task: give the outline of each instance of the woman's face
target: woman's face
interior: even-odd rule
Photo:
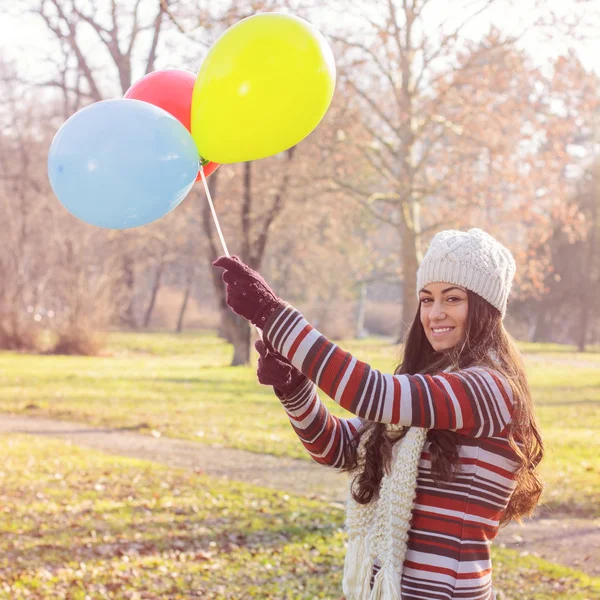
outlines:
[[[434,350],[439,352],[448,350],[463,342],[466,336],[466,331],[468,312],[468,298],[467,291],[462,287],[447,283],[439,282],[427,285],[419,292],[420,300],[420,318],[427,338]]]

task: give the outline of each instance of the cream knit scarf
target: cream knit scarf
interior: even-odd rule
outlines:
[[[409,528],[411,523],[413,502],[415,497],[419,461],[428,429],[410,427],[406,435],[393,446],[391,473],[383,475],[379,496],[366,505],[356,503],[349,492],[347,508],[348,549],[344,567],[343,590],[347,600],[401,600],[401,582],[402,568],[406,554]],[[364,454],[364,445],[371,433],[365,433],[358,446],[359,465]],[[375,559],[380,568],[370,589]],[[388,430],[399,430],[398,426],[388,425]],[[350,483],[355,474],[350,473]]]

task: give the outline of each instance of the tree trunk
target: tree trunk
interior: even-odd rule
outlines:
[[[191,267],[186,283],[184,298],[180,309],[176,331],[177,333],[181,333],[183,329],[183,324],[185,313],[187,308],[193,282],[195,269]]]
[[[402,248],[403,284],[402,299],[403,303],[401,324],[398,339],[398,343],[402,342],[414,319],[418,306],[416,285],[420,251],[417,245],[417,237],[414,232],[404,227],[402,233]]]
[[[250,360],[250,349],[251,331],[250,324],[243,318],[237,315],[230,310],[224,313],[222,323],[224,327],[226,339],[230,339],[234,350],[231,366],[238,366],[247,365]]]
[[[250,351],[250,327],[246,321],[233,313],[226,303],[221,271],[211,267],[211,275],[221,316],[218,331],[218,335],[233,345],[234,353],[231,366],[243,365],[249,363]],[[224,252],[216,240],[211,213],[207,201],[203,207],[203,227],[210,246],[211,261]],[[207,180],[215,206],[215,198],[217,194],[218,170]],[[245,182],[250,180],[249,169],[245,167]]]
[[[222,322],[225,338],[233,344],[234,350],[231,366],[239,366],[248,364],[250,359],[250,326],[248,322],[231,311],[231,310],[224,302],[221,309],[227,312],[222,317]],[[251,262],[250,239],[251,222],[250,222],[252,199],[252,162],[246,162],[243,166],[243,198],[241,215],[242,235],[241,255],[242,259]]]
[[[205,237],[209,244],[209,258],[211,263],[223,253],[223,250],[218,242],[215,230],[215,226],[207,199],[203,198],[202,203],[202,224]],[[212,263],[210,267],[211,278],[216,297],[221,318],[217,333],[218,336],[230,342],[227,338],[227,328],[224,324],[227,308],[225,301],[224,289],[221,272],[212,267]],[[217,208],[217,184],[219,176],[219,170],[212,174],[207,183],[213,201],[213,205]]]
[[[146,311],[144,318],[143,324],[144,328],[148,328],[152,315],[154,309],[157,296],[159,290],[161,285],[161,279],[164,266],[164,262],[160,261],[156,272],[152,290],[150,302]]]
[[[253,192],[252,188],[253,168],[253,162],[246,162],[243,166],[243,188],[240,217],[241,233],[240,253],[241,259],[254,269],[259,270],[267,243],[269,231],[276,217],[280,214],[285,202],[285,196],[288,190],[290,178],[288,169],[284,169],[279,186],[276,188],[272,206],[260,219],[253,220]],[[216,291],[221,313],[221,320],[219,328],[219,335],[234,345],[234,355],[232,365],[248,364],[250,357],[251,329],[249,324],[237,317],[232,316],[230,310],[225,301],[223,285],[220,273],[213,269],[213,283]],[[222,252],[216,242],[208,208],[204,206],[203,219],[204,231],[209,241],[211,257],[215,257]],[[216,185],[215,172],[209,181],[209,185],[213,199],[216,191]],[[286,151],[286,158],[289,166],[295,155],[293,147]]]
[[[123,268],[123,284],[126,290],[126,306],[121,315],[122,322],[133,329],[137,329],[137,322],[135,314],[135,281],[134,262],[132,257],[125,255],[123,258],[122,270]]]
[[[361,282],[360,287],[357,310],[356,329],[355,335],[357,339],[361,339],[366,337],[366,332],[364,326],[366,309],[368,286],[367,282]]]
[[[597,192],[593,195],[591,203],[590,228],[587,239],[587,254],[585,262],[585,266],[580,272],[582,280],[580,286],[580,297],[582,301],[579,314],[578,332],[577,339],[578,350],[584,353],[590,325],[589,320],[590,312],[589,307],[594,301],[598,287],[598,282],[594,280],[594,273],[597,273],[597,268],[595,264],[598,254],[597,248],[598,218],[598,209],[600,205]]]
[[[542,343],[548,341],[547,335],[548,327],[548,313],[546,309],[543,304],[538,307],[535,319],[535,323],[532,336],[530,341],[534,343]]]
[[[232,329],[229,323],[230,317],[230,310],[225,304],[225,307],[220,306],[220,318],[219,325],[217,331],[217,335],[229,343],[233,344],[234,340],[232,336]]]
[[[579,352],[585,352],[587,336],[589,325],[589,305],[586,301],[580,309],[579,314],[578,324],[577,339],[577,344]]]

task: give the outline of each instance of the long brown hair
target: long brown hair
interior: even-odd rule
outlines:
[[[407,335],[402,360],[394,374],[433,374],[447,369],[456,370],[474,366],[490,367],[504,375],[511,385],[514,398],[514,410],[508,432],[509,443],[517,456],[516,487],[500,520],[501,525],[532,513],[538,502],[544,485],[535,470],[544,455],[544,445],[534,412],[533,403],[520,352],[504,327],[500,311],[476,294],[467,289],[469,303],[465,341],[448,352],[436,352],[428,341],[420,319],[420,307]],[[395,434],[386,432],[385,424],[369,423],[360,434],[368,436],[360,462],[356,448],[360,439],[355,440],[355,445],[347,454],[345,471],[357,471],[352,484],[352,495],[356,502],[366,504],[378,495],[384,472],[390,472],[393,445],[405,435],[407,429]],[[432,466],[432,475],[438,486],[451,480],[458,464],[458,447],[462,436],[452,431],[431,429],[428,433]]]

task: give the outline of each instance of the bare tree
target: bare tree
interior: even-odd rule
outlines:
[[[111,0],[109,8],[96,2],[83,3],[76,0],[36,0],[29,10],[42,19],[60,47],[62,54],[53,74],[46,80],[36,84],[43,87],[59,89],[63,97],[66,114],[75,111],[84,103],[102,100],[113,95],[115,90],[114,82],[118,80],[118,90],[122,95],[133,83],[132,74],[142,59],[142,73],[147,73],[154,70],[169,7],[169,0],[157,1],[154,15],[143,17],[142,2],[138,0],[132,5],[121,0]],[[131,326],[137,325],[134,308],[136,265],[135,252],[128,234],[120,235],[122,247],[121,281],[128,293],[121,315],[122,321]],[[93,52],[89,44],[90,35],[95,37],[103,51],[99,53],[95,45]]]
[[[236,3],[218,10],[218,14],[211,14],[210,7],[200,7],[195,17],[197,24],[189,29],[191,15],[189,5],[178,5],[174,11],[167,0],[156,2],[156,10],[152,18],[142,18],[141,2],[127,3],[123,0],[111,0],[109,9],[96,3],[83,3],[76,0],[37,0],[34,11],[45,23],[63,50],[62,68],[57,64],[56,75],[41,84],[57,88],[71,101],[66,103],[67,108],[76,108],[83,101],[97,101],[105,98],[114,87],[113,81],[118,80],[120,94],[125,92],[132,83],[132,76],[141,53],[145,55],[141,71],[148,72],[154,69],[167,22],[173,24],[179,32],[191,37],[199,23],[202,30],[200,45],[204,48],[226,26],[259,10],[270,10],[281,3],[273,2]],[[255,268],[260,267],[271,225],[281,211],[284,204],[289,177],[284,167],[277,183],[275,193],[269,195],[270,207],[265,211],[257,199],[253,174],[256,167],[249,163],[242,167],[243,173],[239,218],[240,231],[238,253]],[[120,317],[127,325],[137,326],[134,307],[136,270],[140,268],[140,261],[136,259],[136,240],[143,236],[136,234],[124,234],[122,241],[121,283],[130,292]],[[247,325],[234,317],[224,308],[222,312],[225,336],[234,344],[233,364],[245,364],[249,358],[250,331]],[[204,231],[209,241],[211,261],[221,253],[215,242],[214,229],[205,209],[201,214],[204,220]],[[98,68],[98,60],[90,53],[86,37],[93,34],[103,49],[106,67]],[[147,311],[148,320],[159,287],[155,285]],[[224,307],[222,284],[216,277],[215,289]],[[217,173],[210,178],[215,200],[219,201],[216,191]],[[288,164],[293,160],[293,149],[286,154]],[[186,287],[188,295],[191,288],[191,280]],[[193,191],[191,200],[199,195]],[[183,302],[182,315],[187,303]]]
[[[587,230],[580,258],[580,284],[577,289],[577,296],[579,300],[579,317],[576,332],[576,341],[579,351],[585,351],[586,345],[591,339],[591,332],[594,321],[597,327],[600,321],[592,309],[600,292],[600,166],[596,165],[587,181],[580,200],[582,210],[586,216]]]
[[[545,281],[544,293],[534,304],[535,308],[528,315],[532,323],[531,334],[532,341],[539,342],[559,341],[566,343],[576,343],[580,351],[585,351],[586,345],[593,340],[593,332],[600,324],[597,314],[593,311],[600,289],[600,170],[597,163],[583,174],[576,193],[570,198],[569,209],[572,215],[577,216],[577,228],[584,227],[583,235],[573,229],[573,220],[570,224],[557,220],[548,243],[551,256],[551,271]],[[531,299],[526,303],[531,306]]]
[[[34,106],[27,94],[23,95],[15,86],[17,73],[8,62],[2,61],[0,65],[0,107],[0,220],[2,227],[0,238],[0,347],[16,349],[37,349],[36,309],[48,283],[52,260],[49,253],[43,254],[37,251],[38,238],[48,240],[51,234],[51,228],[47,229],[48,209],[44,196],[49,190],[41,167],[44,163],[44,142],[39,132],[34,131]]]
[[[236,168],[242,171],[242,186],[231,186],[227,193],[241,196],[241,203],[232,203],[238,206],[237,216],[239,220],[236,229],[236,247],[241,258],[254,269],[260,269],[265,253],[270,232],[275,221],[281,214],[291,195],[289,188],[294,166],[295,149],[291,148],[283,154],[281,159],[271,159],[272,163],[279,162],[277,170],[262,169],[258,191],[253,176],[257,167],[249,161]],[[248,363],[250,355],[250,327],[246,321],[231,313],[225,302],[224,289],[219,271],[213,270],[213,282],[221,310],[222,317],[221,334],[234,345],[233,365],[242,365]],[[218,241],[209,206],[205,202],[203,210],[203,222],[204,232],[209,244],[209,257],[215,258],[224,253]],[[218,184],[220,173],[216,171],[209,180],[211,193],[213,200],[219,199]]]
[[[166,20],[165,15],[169,4],[168,0],[162,0],[156,3],[156,10],[152,17],[142,20],[141,0],[137,0],[130,9],[124,0],[111,0],[108,12],[96,2],[81,3],[76,0],[37,0],[31,10],[43,20],[64,51],[64,56],[74,61],[67,61],[63,70],[65,77],[58,80],[51,78],[40,84],[44,86],[55,86],[66,92],[72,90],[78,94],[84,94],[93,101],[99,101],[109,96],[108,90],[114,89],[114,78],[110,76],[101,81],[99,75],[105,69],[96,70],[92,62],[91,53],[84,43],[92,32],[104,49],[105,58],[110,58],[110,68],[116,74],[122,94],[132,85],[132,74],[141,54],[145,54],[143,61],[143,73],[154,71],[162,31]],[[66,87],[70,79],[74,83],[72,88]],[[143,35],[145,31],[151,33],[150,38]]]
[[[333,181],[365,204],[376,217],[394,226],[398,232],[398,245],[403,277],[403,322],[408,325],[416,310],[416,272],[422,256],[423,238],[441,226],[456,224],[459,216],[447,210],[423,211],[432,204],[457,206],[461,200],[450,195],[449,179],[462,180],[471,175],[464,166],[477,162],[483,151],[498,152],[498,143],[486,135],[483,126],[493,119],[506,119],[492,115],[503,90],[492,96],[488,82],[482,85],[484,74],[498,80],[495,70],[503,67],[514,51],[514,37],[505,37],[493,32],[479,44],[471,43],[465,33],[470,24],[492,5],[493,1],[458,3],[446,21],[433,30],[430,25],[432,2],[428,0],[388,1],[381,3],[382,12],[376,16],[365,11],[361,18],[362,30],[355,36],[339,35],[336,40],[344,50],[341,84],[354,94],[368,139],[361,147],[357,147],[353,136],[341,135],[339,140],[354,147],[355,158]],[[478,85],[483,88],[484,100],[467,105],[462,90]]]
[[[5,109],[0,113],[6,127],[0,128],[0,217],[2,228],[0,243],[0,346],[6,348],[55,350],[59,352],[94,353],[99,349],[95,331],[106,331],[112,315],[112,307],[118,304],[114,263],[109,249],[101,249],[107,240],[101,231],[79,226],[75,219],[60,207],[51,194],[45,167],[48,147],[54,128],[51,120],[59,110],[59,106],[49,102],[42,107],[31,88],[24,93],[17,86],[16,73],[5,66],[2,70],[0,95]],[[48,339],[47,332],[54,333],[53,339]]]

